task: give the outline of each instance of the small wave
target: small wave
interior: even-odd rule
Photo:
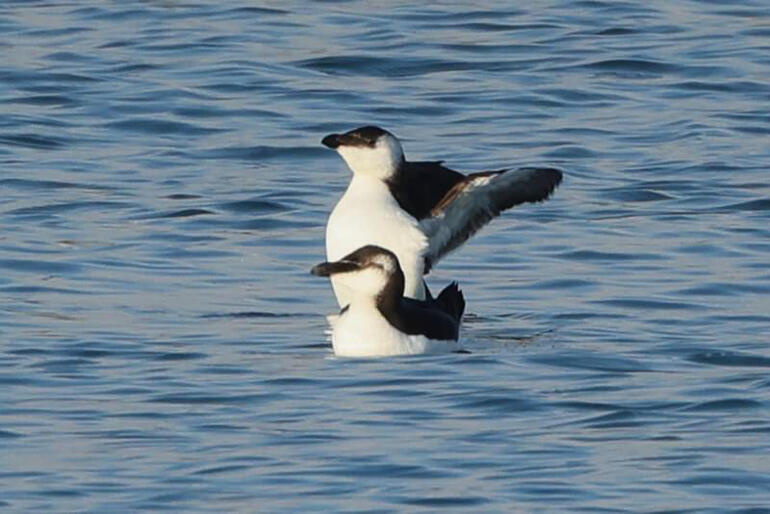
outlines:
[[[747,134],[766,135],[770,134],[770,128],[765,127],[749,126],[736,126],[732,128],[737,132]]]
[[[69,97],[62,95],[48,94],[46,95],[35,95],[18,97],[7,100],[4,102],[11,103],[43,106],[64,107],[75,107],[81,105],[81,102]]]
[[[699,310],[704,308],[702,305],[690,303],[660,300],[624,298],[616,298],[618,299],[601,300],[593,301],[592,303],[617,307],[625,309],[642,310]]]
[[[580,421],[580,425],[593,429],[629,428],[642,426],[649,423],[642,421],[633,410],[621,408],[613,412],[596,416]]]
[[[752,93],[767,93],[770,89],[767,85],[762,83],[749,81],[727,81],[721,80],[718,82],[712,82],[696,81],[690,80],[671,85],[680,89],[701,92]]]
[[[58,261],[46,261],[30,259],[0,259],[0,269],[5,269],[9,271],[33,273],[43,273],[66,274],[75,273],[81,271],[81,265]]]
[[[684,409],[684,410],[694,412],[707,412],[730,411],[761,408],[763,404],[755,400],[740,398],[726,398],[728,399],[711,400],[694,404]]]
[[[548,355],[534,356],[527,359],[533,362],[564,368],[586,369],[610,372],[628,373],[631,372],[648,372],[653,370],[639,361],[618,357],[579,352],[567,352],[560,355]]]
[[[72,202],[42,205],[20,208],[5,212],[6,214],[15,215],[52,215],[81,210],[107,210],[126,209],[134,206],[134,204],[123,202],[101,201],[90,201],[88,202]]]
[[[0,145],[5,144],[10,146],[14,146],[45,150],[55,150],[60,149],[66,146],[67,142],[59,138],[34,134],[12,134],[10,135],[0,135]]]
[[[160,218],[185,218],[198,216],[205,215],[212,215],[217,213],[206,209],[198,208],[191,208],[189,209],[185,209],[173,211],[158,215],[153,217]]]
[[[648,253],[637,253],[637,254],[618,252],[606,252],[590,250],[578,250],[559,254],[560,257],[572,260],[587,261],[623,261],[646,260],[660,260],[665,257]]]
[[[516,397],[501,396],[495,395],[479,395],[479,397],[470,399],[466,398],[454,405],[459,409],[475,411],[482,411],[486,414],[493,413],[516,412],[524,412],[538,410],[543,407],[542,403]]]
[[[584,147],[572,145],[567,145],[550,151],[545,153],[544,156],[553,159],[593,159],[597,157],[596,153]]]
[[[472,69],[476,69],[480,67],[479,63],[473,63],[435,59],[399,57],[400,58],[376,57],[360,55],[342,55],[340,56],[330,56],[304,60],[291,63],[295,66],[314,70],[327,74],[380,76],[385,77],[401,77],[416,76],[445,71],[454,71]]]
[[[725,351],[706,351],[702,352],[698,352],[687,357],[687,360],[695,363],[729,367],[770,368],[770,358],[754,354]]]
[[[219,207],[228,211],[242,213],[248,212],[253,213],[263,213],[284,211],[291,209],[286,205],[278,202],[260,199],[251,199],[231,202],[220,204]]]
[[[3,186],[16,189],[45,190],[70,189],[105,190],[110,190],[110,188],[93,184],[83,184],[49,180],[38,180],[11,178],[9,179],[0,179],[0,186]]]
[[[41,294],[51,293],[56,294],[87,295],[92,293],[86,291],[80,290],[52,287],[34,286],[10,286],[8,287],[0,287],[0,291],[7,293]]]
[[[251,15],[255,14],[260,15],[287,15],[291,14],[291,11],[273,8],[250,6],[244,6],[227,10],[222,14],[240,16],[246,14]]]
[[[160,134],[177,135],[202,135],[214,133],[223,131],[220,129],[208,128],[186,123],[166,120],[162,120],[147,118],[134,118],[132,119],[119,121],[106,124],[106,127],[125,131],[150,134],[156,135]]]
[[[175,193],[177,194],[172,194],[164,196],[163,198],[171,200],[194,200],[201,199],[203,196],[193,194]]]
[[[224,313],[206,314],[199,317],[204,319],[221,318],[283,318],[306,317],[308,315],[302,315],[285,313],[260,311],[243,311],[245,312]]]
[[[159,353],[154,356],[153,360],[165,362],[166,361],[171,361],[194,360],[205,358],[207,357],[207,354],[200,352],[162,352],[164,353]]]
[[[187,405],[210,404],[255,404],[260,403],[256,400],[267,400],[276,398],[276,395],[258,394],[229,395],[219,394],[178,393],[177,393],[159,395],[149,400],[151,403],[161,403]]]
[[[654,74],[663,74],[672,73],[680,69],[676,66],[665,62],[660,61],[637,59],[606,59],[608,60],[595,61],[581,66],[585,68],[603,71],[624,72]]]
[[[312,147],[282,147],[258,145],[248,147],[234,146],[205,150],[197,154],[201,157],[211,159],[227,159],[251,161],[264,161],[269,160],[302,157],[316,157],[327,154],[326,150],[322,148]]]
[[[673,197],[659,192],[646,189],[638,189],[631,187],[633,188],[628,188],[606,189],[601,191],[602,195],[608,198],[623,202],[649,202],[667,200],[673,199]]]
[[[770,199],[758,199],[749,201],[737,203],[718,208],[717,210],[730,212],[741,211],[765,211],[770,210]]]
[[[212,106],[206,107],[184,107],[178,108],[172,111],[175,115],[186,118],[202,119],[213,118],[230,118],[235,117],[264,118],[281,119],[286,118],[285,114],[264,109],[226,109]]]
[[[611,28],[605,29],[595,32],[595,35],[602,36],[626,36],[634,34],[638,31],[634,29],[622,27],[615,27]]]
[[[115,66],[108,70],[109,72],[118,74],[123,73],[129,74],[130,73],[139,73],[149,71],[157,70],[158,66],[146,63],[134,63],[130,64],[123,64]]]
[[[0,430],[0,440],[5,439],[14,439],[18,438],[23,437],[23,434],[20,434],[20,433],[7,430]]]

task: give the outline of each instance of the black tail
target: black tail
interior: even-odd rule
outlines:
[[[459,290],[457,282],[453,282],[444,288],[435,300],[436,304],[439,305],[442,310],[454,318],[459,324],[465,308],[465,301],[462,292]]]

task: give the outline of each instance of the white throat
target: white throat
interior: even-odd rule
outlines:
[[[352,292],[351,303],[367,305],[374,305],[378,294],[384,289],[387,284],[389,277],[383,269],[372,267],[368,267],[358,271],[333,275],[337,283],[349,288]]]
[[[391,135],[385,134],[378,139],[374,147],[340,146],[337,150],[348,166],[355,175],[363,175],[385,180],[393,176],[401,165],[404,159],[403,150],[398,140]]]

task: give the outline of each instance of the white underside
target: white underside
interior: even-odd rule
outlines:
[[[420,228],[418,221],[401,209],[384,183],[379,179],[371,177],[354,175],[348,188],[333,210],[327,223],[326,238],[327,261],[335,261],[364,246],[372,244],[388,249],[396,255],[405,277],[405,285],[404,296],[424,300],[425,294],[423,283],[424,260],[423,256],[428,244],[426,237]],[[353,295],[351,288],[338,275],[331,280],[340,307],[348,306]]]
[[[387,322],[373,304],[358,304],[354,302],[347,311],[338,317],[332,324],[332,342],[334,353],[338,356],[349,357],[380,357],[404,355],[449,353],[461,350],[463,346],[457,341],[447,341],[433,340],[421,335],[408,335],[400,332]]]

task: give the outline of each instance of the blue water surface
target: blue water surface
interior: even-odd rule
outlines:
[[[731,2],[691,1],[403,2],[327,2],[4,0],[0,10],[0,511],[11,512],[770,512],[770,4],[763,0]],[[468,301],[463,337],[471,354],[372,360],[336,359],[331,353],[324,316],[336,308],[328,282],[308,274],[324,258],[324,220],[350,177],[341,160],[318,143],[324,135],[373,122],[398,134],[412,159],[445,159],[448,166],[466,171],[533,165],[565,169],[565,180],[551,201],[508,211],[434,270],[428,280],[434,289],[458,279]]]

